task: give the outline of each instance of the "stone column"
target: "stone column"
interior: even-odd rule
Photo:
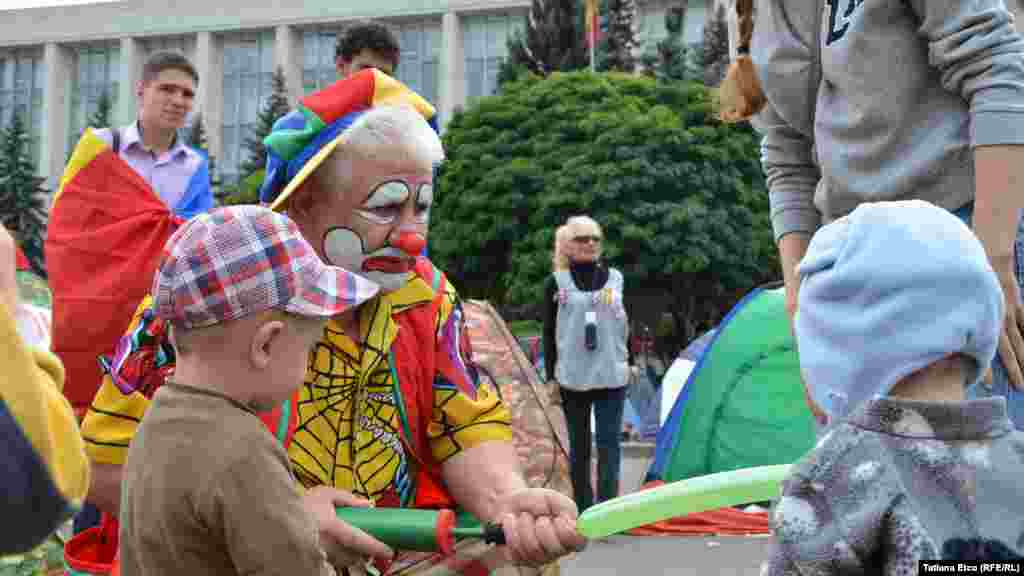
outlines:
[[[118,105],[112,120],[118,126],[128,124],[134,120],[137,113],[136,90],[137,84],[141,78],[141,69],[144,63],[145,55],[143,48],[135,38],[129,37],[120,39],[120,60],[119,83]]]
[[[39,171],[41,176],[45,177],[47,187],[55,192],[67,157],[69,96],[71,77],[71,56],[68,49],[52,41],[44,46],[44,59],[46,76],[43,91],[44,100],[40,147],[41,145]]]
[[[454,11],[449,11],[442,16],[442,49],[439,67],[439,99],[438,106],[442,129],[450,120],[456,107],[465,106],[466,96],[463,39],[461,19],[458,13]]]
[[[222,147],[221,126],[223,114],[223,52],[222,43],[216,35],[207,31],[197,33],[195,63],[200,79],[195,110],[201,113],[210,152],[216,158],[222,157]]]
[[[302,86],[303,54],[301,43],[301,36],[292,25],[280,25],[275,28],[275,41],[274,54],[275,66],[281,68],[284,74],[289,98],[290,105],[294,106],[302,95]]]

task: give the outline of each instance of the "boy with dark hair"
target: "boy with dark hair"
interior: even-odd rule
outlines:
[[[183,72],[192,78],[193,83],[193,87],[198,86],[199,82],[199,76],[193,64],[182,54],[171,51],[161,51],[153,54],[148,58],[142,69],[142,83],[147,84],[156,81],[162,71],[169,70],[175,70]]]
[[[177,215],[185,219],[208,210],[214,205],[206,160],[200,153],[188,146],[179,134],[193,108],[199,77],[194,65],[182,54],[170,51],[152,53],[144,64],[141,79],[136,87],[137,107],[137,118],[132,124],[118,128],[95,127],[98,135],[150,185],[165,204]]]
[[[366,22],[350,26],[339,36],[336,47],[336,65],[339,77],[346,78],[366,68],[375,68],[390,76],[394,76],[398,67],[400,52],[398,40],[388,28],[381,24],[373,22]]]

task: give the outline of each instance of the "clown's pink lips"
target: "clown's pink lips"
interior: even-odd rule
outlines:
[[[393,274],[407,272],[413,269],[415,261],[409,258],[404,258],[383,256],[366,259],[362,266],[363,271],[368,272],[375,271]]]

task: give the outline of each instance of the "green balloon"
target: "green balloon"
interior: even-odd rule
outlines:
[[[651,489],[626,495],[600,503],[584,511],[577,520],[577,532],[590,539],[605,537],[657,522],[684,515],[727,507],[778,499],[781,495],[781,483],[788,476],[791,464],[747,468],[707,475],[674,482]]]

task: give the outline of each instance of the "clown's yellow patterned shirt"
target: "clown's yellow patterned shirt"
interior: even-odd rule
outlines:
[[[431,286],[415,275],[403,288],[372,299],[360,307],[360,335],[364,345],[359,347],[332,323],[328,323],[323,337],[310,357],[310,367],[299,396],[297,428],[288,451],[297,476],[304,486],[331,485],[375,500],[393,487],[401,495],[409,488],[409,462],[399,437],[400,419],[395,401],[388,351],[399,329],[392,315],[416,306],[429,306],[435,294]],[[441,463],[459,452],[487,441],[511,441],[510,413],[491,387],[480,382],[475,399],[460,392],[439,374],[434,379],[434,409],[427,427],[434,457]],[[149,402],[147,391],[125,390],[115,385],[107,374],[82,426],[90,456],[97,462],[123,464],[129,442]],[[442,338],[442,329],[448,322],[462,322],[459,299],[449,283],[437,317],[438,338]],[[143,316],[151,305],[149,297],[141,304],[125,337],[135,344],[120,347],[126,353],[137,351],[145,323],[158,321]],[[435,354],[435,342],[424,343],[423,354]],[[160,343],[165,355],[174,354],[165,341]]]

